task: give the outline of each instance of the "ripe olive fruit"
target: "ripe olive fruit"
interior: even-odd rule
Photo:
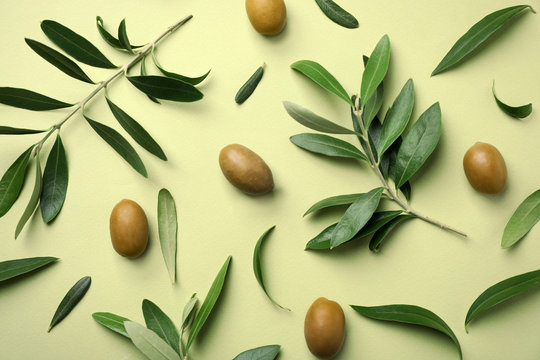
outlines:
[[[320,297],[311,305],[306,314],[304,326],[304,333],[307,345],[312,354],[321,359],[329,359],[333,357],[340,351],[344,341],[345,335],[345,319],[343,311],[339,304],[323,297]]]
[[[130,258],[135,258],[142,254],[146,248],[148,241],[148,224],[147,219],[143,210],[137,203],[131,200],[123,199],[113,209],[110,218],[110,234],[113,247],[120,255]]]
[[[478,191],[483,193],[494,194],[499,193],[506,187],[507,171],[504,159],[498,150],[493,146],[487,143],[477,142],[466,152],[463,161],[463,165],[466,176],[471,185]]]
[[[261,157],[243,145],[237,144],[231,144],[224,147],[219,154],[219,162],[222,172],[230,183],[245,193],[252,195],[261,195],[270,191],[274,188],[273,176],[271,170]]]
[[[275,35],[280,33],[283,29],[285,25],[287,16],[285,4],[283,0],[246,0],[246,9],[249,20],[256,31],[265,35]]]

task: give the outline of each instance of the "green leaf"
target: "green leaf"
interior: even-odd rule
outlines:
[[[357,148],[353,145],[343,140],[322,134],[316,134],[304,133],[302,134],[298,134],[290,137],[291,142],[299,147],[312,152],[322,154],[328,156],[335,157],[350,158],[368,161],[367,157]]]
[[[26,258],[22,259],[10,260],[0,262],[0,282],[11,279],[24,274],[31,272],[35,270],[40,269],[58,260],[58,258],[54,257],[34,257],[30,258]]]
[[[309,110],[291,102],[285,101],[283,103],[286,110],[291,117],[298,122],[303,125],[314,130],[327,133],[338,134],[355,134],[355,132],[334,123],[314,113]]]
[[[398,322],[422,326],[430,328],[440,332],[449,337],[455,344],[459,352],[460,358],[462,358],[462,353],[459,341],[449,326],[438,316],[432,312],[424,308],[413,305],[408,305],[396,304],[394,305],[390,305],[369,307],[350,305],[354,310],[360,314],[369,318],[378,320]]]
[[[147,75],[146,66],[146,57],[143,57],[141,60],[140,75],[145,76]],[[148,95],[146,96],[152,101],[158,104],[161,104],[159,100],[152,96]]]
[[[142,161],[134,149],[125,138],[124,138],[115,130],[105,125],[95,121],[84,115],[87,121],[100,137],[104,140],[121,156],[138,172],[145,177],[148,177],[146,169]]]
[[[179,334],[174,324],[168,316],[155,304],[149,300],[144,299],[142,305],[143,314],[147,328],[153,331],[169,345],[174,349],[176,353],[179,353]]]
[[[167,189],[160,189],[158,197],[158,226],[159,236],[163,257],[172,283],[175,284],[176,272],[177,235],[177,215],[175,202],[173,197]]]
[[[272,360],[276,359],[280,351],[280,345],[266,345],[268,346],[263,346],[248,350],[243,352],[236,356],[233,360]]]
[[[354,105],[349,96],[343,87],[332,74],[331,74],[321,65],[316,62],[309,60],[301,60],[292,64],[291,68],[300,72],[326,90],[338,96],[350,105],[354,107]]]
[[[501,303],[536,286],[540,285],[540,270],[536,270],[512,277],[497,283],[486,290],[475,300],[469,309],[465,321],[465,328],[474,319],[479,315]]]
[[[358,28],[359,25],[357,19],[352,15],[342,8],[337,4],[331,0],[315,0],[319,7],[326,16],[330,19],[337,24],[342,26],[346,28]]]
[[[15,240],[17,238],[27,222],[30,218],[36,209],[39,201],[42,188],[42,175],[39,156],[39,150],[36,156],[36,175],[35,179],[34,188],[29,201],[16,227],[15,234]]]
[[[125,19],[124,19],[120,22],[118,30],[118,38],[120,45],[121,43],[122,48],[132,54],[134,53],[128,38]]]
[[[67,293],[61,302],[56,311],[52,319],[49,327],[48,332],[65,318],[81,300],[89,289],[91,283],[91,279],[89,276],[85,276],[78,281]]]
[[[32,50],[33,50],[40,56],[51,64],[56,67],[67,75],[79,80],[89,83],[94,84],[94,83],[84,72],[77,64],[67,57],[59,52],[37,41],[31,39],[25,38],[26,42]]]
[[[147,75],[149,76],[128,76],[127,79],[138,89],[144,93],[159,99],[181,102],[192,102],[197,101],[203,98],[203,94],[196,88],[192,85],[176,79],[159,76]]]
[[[209,70],[204,74],[198,77],[189,77],[176,73],[165,70],[158,61],[154,50],[152,52],[152,58],[155,65],[161,73],[162,73],[166,76],[172,78],[185,82],[192,85],[197,85],[207,78],[211,70]],[[140,74],[143,75],[145,74]]]
[[[21,128],[16,128],[5,126],[0,126],[0,135],[18,135],[31,134],[42,133],[48,130],[44,130],[29,129]]]
[[[258,85],[262,78],[264,73],[264,63],[263,66],[260,66],[241,87],[236,94],[235,101],[237,104],[241,104],[250,97]]]
[[[10,209],[18,197],[20,193],[25,177],[27,165],[33,150],[35,146],[32,146],[16,159],[16,160],[7,170],[0,181],[0,217],[4,216]]]
[[[290,311],[290,309],[284,307],[277,303],[269,294],[265,286],[263,274],[261,264],[261,247],[263,242],[275,228],[275,225],[270,228],[264,232],[258,240],[254,249],[253,258],[253,270],[256,278],[259,284],[267,296],[273,304],[285,310]]]
[[[362,195],[348,208],[344,215],[335,228],[332,237],[331,244],[331,248],[338,246],[352,238],[368,221],[370,219],[377,208],[384,189],[382,187],[374,189],[369,192]]]
[[[149,360],[181,360],[178,354],[163,340],[154,332],[135,322],[127,321],[124,324],[126,331],[134,344]]]
[[[189,334],[188,341],[186,346],[187,352],[197,336],[204,325],[210,314],[219,297],[224,284],[230,262],[233,257],[229,256],[220,270],[211,286],[209,291],[194,321],[193,325]]]
[[[196,297],[196,293],[194,293],[186,304],[183,310],[181,326],[181,330],[183,330],[189,327],[195,317],[197,308],[198,298]]]
[[[501,244],[502,248],[508,248],[513,245],[525,236],[540,219],[540,190],[537,190],[526,198],[517,208],[505,227]]]
[[[44,111],[74,106],[72,104],[63,102],[38,93],[26,89],[7,87],[0,87],[0,103],[19,108],[36,111]]]
[[[369,245],[369,249],[374,252],[380,251],[381,244],[385,239],[390,232],[403,221],[410,218],[414,217],[413,215],[403,214],[405,215],[400,215],[394,218],[390,221],[379,228],[374,234],[370,241]]]
[[[395,171],[396,187],[400,187],[413,176],[416,171],[421,167],[436,147],[440,138],[441,132],[441,111],[438,101],[425,111],[413,125],[405,137],[400,147],[397,157]]]
[[[128,338],[129,338],[129,334],[127,332],[123,323],[130,320],[124,317],[107,312],[96,312],[92,314],[94,320],[103,326],[107,328]]]
[[[516,107],[508,105],[499,100],[496,95],[495,90],[495,81],[493,81],[492,90],[493,95],[496,102],[500,109],[508,115],[515,118],[524,118],[530,115],[532,111],[532,103],[526,104],[528,105],[516,106]]]
[[[431,74],[433,76],[442,72],[462,61],[465,57],[482,44],[496,32],[512,18],[524,10],[529,9],[534,13],[534,9],[528,5],[520,5],[506,8],[496,11],[488,15],[474,25],[457,41]]]
[[[41,24],[41,29],[50,40],[75,59],[91,66],[103,68],[116,68],[96,47],[83,37],[57,22],[50,20],[44,20]]]
[[[357,193],[353,194],[340,195],[331,197],[319,201],[313,205],[305,212],[303,216],[305,216],[311,213],[330,207],[344,205],[349,205],[356,201],[364,193]]]
[[[104,24],[103,20],[100,16],[96,16],[96,24],[99,32],[102,37],[108,44],[117,49],[124,50],[123,46],[122,45],[119,40],[112,35],[104,28]],[[140,48],[144,45],[130,45],[132,49]]]
[[[384,78],[388,69],[390,57],[390,41],[388,35],[384,35],[379,41],[370,56],[365,68],[362,78],[360,99],[362,100],[362,108],[370,98]]]
[[[362,113],[363,122],[366,129],[369,129],[372,122],[375,119],[381,108],[383,103],[383,99],[384,89],[383,82],[381,82],[373,94],[366,103]]]
[[[47,224],[54,219],[60,211],[64,203],[67,191],[69,177],[67,160],[65,150],[59,133],[50,152],[45,168],[43,176],[43,187],[40,200],[40,204],[43,221]]]

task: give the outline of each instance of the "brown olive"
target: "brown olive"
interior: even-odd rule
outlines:
[[[261,157],[243,145],[235,144],[231,144],[224,147],[219,154],[219,162],[222,172],[230,183],[245,193],[252,195],[261,195],[270,191],[274,188],[273,176],[271,170]]]
[[[345,335],[345,319],[343,311],[339,304],[320,296],[310,307],[307,312],[304,325],[304,333],[307,345],[312,354],[321,359],[329,359],[333,357],[340,351],[344,341]]]
[[[287,16],[285,4],[283,0],[246,0],[246,9],[249,20],[256,31],[265,35],[275,35],[280,33],[283,29],[285,25]]]
[[[131,200],[123,199],[113,209],[110,218],[110,234],[113,247],[120,255],[130,258],[135,258],[142,254],[146,248],[148,241],[148,224],[147,219],[143,210],[137,203]]]
[[[493,146],[487,143],[477,142],[466,152],[463,161],[463,165],[466,176],[471,185],[478,191],[484,193],[493,194],[500,193],[505,188],[507,179],[507,171],[504,159],[498,150]]]

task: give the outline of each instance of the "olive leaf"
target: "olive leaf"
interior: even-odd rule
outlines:
[[[349,205],[356,201],[364,193],[357,193],[353,194],[340,195],[331,197],[319,201],[313,205],[305,212],[303,216],[305,216],[311,213],[330,207],[344,205]]]
[[[250,77],[241,87],[236,94],[235,101],[237,104],[241,104],[249,98],[256,88],[263,77],[265,64],[264,64],[258,68]]]
[[[508,248],[513,245],[525,236],[540,219],[540,190],[537,190],[527,197],[517,208],[508,222],[504,230],[501,244],[502,248]]]
[[[96,19],[96,23],[98,30],[98,31],[102,37],[108,44],[117,49],[124,50],[125,50],[120,41],[107,31],[104,27],[104,23],[103,19],[99,16],[97,16]],[[130,45],[132,49],[140,48],[144,45],[134,45],[130,44]]]
[[[0,282],[8,280],[31,272],[36,270],[40,270],[46,266],[59,260],[58,258],[54,257],[34,257],[28,258],[10,260],[0,262]]]
[[[286,110],[291,117],[298,122],[303,125],[311,129],[322,132],[336,134],[355,134],[355,132],[332,122],[320,116],[301,106],[284,100],[283,104]]]
[[[43,221],[47,224],[56,217],[60,211],[65,201],[67,190],[69,177],[67,160],[65,150],[60,135],[58,134],[55,142],[49,154],[43,175],[43,185],[40,200],[40,205]]]
[[[493,81],[492,89],[492,93],[496,102],[500,109],[508,115],[515,118],[524,118],[528,116],[532,113],[532,103],[520,106],[511,106],[506,104],[499,100],[495,92],[495,81]]]
[[[155,65],[160,72],[164,75],[168,77],[176,79],[187,83],[193,85],[197,85],[206,79],[209,74],[211,70],[209,70],[204,74],[198,77],[190,77],[168,71],[164,69],[158,61],[153,49],[152,54],[152,58]],[[140,74],[143,75],[145,74]]]
[[[358,28],[359,25],[357,19],[352,15],[342,8],[337,4],[331,0],[315,0],[317,4],[324,14],[330,19],[337,24],[342,26],[346,28]]]
[[[18,197],[20,193],[25,177],[27,165],[33,150],[35,146],[32,146],[16,159],[16,160],[7,170],[0,181],[0,217],[4,216],[12,206]]]
[[[0,103],[19,108],[36,111],[44,111],[69,107],[73,106],[75,104],[66,103],[35,92],[30,90],[10,87],[0,87]]]
[[[136,347],[146,356],[151,360],[181,360],[178,354],[163,340],[154,332],[135,322],[129,321],[125,321],[124,324],[126,330],[130,338]]]
[[[370,241],[369,245],[369,249],[374,252],[379,252],[381,244],[392,230],[402,222],[407,219],[414,218],[414,216],[409,214],[404,214],[395,217],[385,224],[378,229],[373,235]]]
[[[158,198],[158,229],[161,248],[164,260],[172,283],[175,284],[176,274],[176,264],[177,242],[177,230],[178,228],[176,207],[174,199],[168,190],[163,188],[159,191]]]
[[[196,293],[194,293],[186,304],[183,310],[180,331],[180,357],[186,357],[186,352],[185,345],[183,339],[184,331],[190,327],[197,313],[198,298],[196,297]]]
[[[143,57],[141,60],[140,75],[145,76],[147,75],[146,66],[146,57]],[[150,100],[158,104],[161,104],[159,100],[156,98],[152,96],[148,95],[146,95]]]
[[[364,107],[386,75],[388,69],[390,58],[390,41],[388,35],[384,35],[379,41],[370,56],[365,68],[362,78],[360,96],[362,107]]]
[[[65,318],[81,300],[89,289],[91,282],[91,278],[88,276],[86,276],[77,281],[75,285],[70,289],[62,300],[55,313],[52,319],[49,327],[48,332]]]
[[[130,320],[124,317],[114,314],[107,312],[96,312],[92,314],[94,320],[103,326],[117,333],[129,338],[129,334],[128,334],[123,323]]]
[[[127,76],[127,79],[139,90],[146,94],[159,99],[181,102],[192,102],[197,101],[203,98],[203,94],[196,88],[192,85],[176,79],[160,76],[148,75],[146,76]]]
[[[15,234],[15,240],[17,238],[27,222],[37,208],[42,188],[42,175],[39,157],[39,150],[36,155],[36,174],[35,179],[34,188],[28,203],[16,227]]]
[[[46,132],[47,130],[28,129],[22,128],[17,128],[5,126],[0,126],[0,135],[18,135],[33,134]]]
[[[128,52],[132,54],[134,53],[128,38],[125,19],[124,19],[120,22],[118,30],[118,38],[119,42],[124,49]]]
[[[272,360],[276,359],[280,351],[280,345],[267,345],[244,351],[237,356],[232,360]]]
[[[144,299],[142,303],[142,308],[143,314],[147,328],[153,331],[169,345],[173,348],[176,353],[179,353],[179,342],[180,340],[178,331],[170,318],[155,304],[151,300]]]
[[[304,133],[302,134],[298,134],[289,138],[291,142],[299,147],[309,151],[333,157],[350,158],[368,161],[367,157],[357,148],[353,145],[343,140],[322,134],[316,134]]]
[[[384,89],[383,82],[381,82],[371,97],[367,101],[363,110],[362,115],[363,120],[365,128],[369,129],[372,121],[376,117],[382,106],[383,101]],[[364,69],[369,59],[369,57],[364,55],[363,59]],[[356,101],[356,95],[353,95],[353,103],[357,102]],[[353,109],[350,110],[353,111]]]

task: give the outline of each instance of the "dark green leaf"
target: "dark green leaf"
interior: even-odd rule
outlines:
[[[383,102],[383,95],[384,91],[383,82],[381,82],[373,94],[368,100],[366,104],[362,113],[363,123],[364,121],[365,128],[369,129],[372,122],[376,117],[382,106]]]
[[[259,67],[241,87],[236,94],[235,99],[235,103],[241,104],[250,97],[258,85],[262,78],[264,73],[264,65]]]
[[[133,50],[130,43],[128,38],[125,20],[124,18],[120,23],[119,25],[118,32],[118,39],[123,49],[133,54]]]
[[[513,17],[524,10],[529,9],[534,12],[533,8],[528,5],[520,5],[506,8],[496,11],[488,15],[471,27],[454,45],[431,74],[433,76],[438,74],[444,71],[458,63],[465,57],[482,44]]]
[[[80,301],[84,296],[88,290],[91,283],[91,279],[88,275],[82,278],[70,289],[62,300],[55,313],[52,319],[49,327],[48,332],[66,317]]]
[[[291,102],[285,101],[283,103],[286,110],[291,117],[298,122],[303,125],[314,130],[327,133],[338,134],[355,134],[355,132],[334,123],[314,113],[309,110]]]
[[[26,89],[7,87],[0,87],[0,103],[14,107],[37,111],[43,111],[64,108],[73,106],[73,104],[66,103],[46,96]]]
[[[168,316],[155,304],[149,300],[144,299],[142,305],[143,314],[147,328],[153,331],[175,350],[179,354],[179,334],[174,324]]]
[[[387,72],[390,58],[390,41],[388,35],[384,35],[379,41],[368,60],[362,78],[360,98],[362,102],[362,107],[364,107],[367,102],[383,80]]]
[[[298,134],[290,137],[291,142],[299,147],[312,152],[334,157],[350,158],[368,161],[366,156],[357,148],[351,144],[343,140],[322,134],[316,134],[304,133],[302,134]]]
[[[175,284],[176,272],[177,237],[177,231],[178,227],[177,222],[177,215],[175,202],[173,197],[167,189],[160,189],[158,196],[158,230],[161,248],[164,260],[172,283]]]
[[[45,168],[43,176],[43,187],[41,195],[40,204],[43,221],[48,223],[54,219],[60,211],[64,203],[67,191],[69,177],[67,160],[65,150],[59,133],[50,152]]]
[[[102,37],[108,44],[117,49],[125,50],[124,49],[119,40],[112,35],[104,28],[104,24],[103,20],[100,16],[96,16],[96,24],[99,32]],[[130,45],[132,49],[134,49],[142,47],[142,45]]]
[[[30,218],[36,209],[39,201],[42,188],[42,175],[39,156],[39,150],[36,156],[36,175],[35,179],[34,188],[29,201],[16,227],[15,234],[15,239],[16,239],[24,227],[26,223]]]
[[[102,68],[116,68],[99,50],[86,39],[59,23],[51,20],[44,20],[41,24],[41,29],[50,40],[75,59],[89,65]]]
[[[172,78],[185,82],[192,85],[197,85],[207,78],[211,70],[209,70],[204,74],[202,76],[196,77],[188,77],[177,73],[171,72],[168,71],[163,68],[158,61],[155,54],[155,51],[152,51],[152,58],[155,65],[161,73],[162,73],[166,76]],[[140,74],[143,75],[145,74]]]
[[[537,190],[526,198],[517,208],[505,227],[501,244],[502,248],[507,248],[513,245],[525,236],[540,219],[540,190]]]
[[[48,130],[44,130],[27,129],[23,128],[16,128],[5,126],[0,126],[0,134],[3,135],[18,135],[31,134],[42,133]]]
[[[493,80],[492,91],[493,95],[496,102],[500,109],[504,111],[508,115],[515,118],[524,118],[530,115],[532,111],[532,103],[526,104],[528,105],[516,106],[516,107],[508,105],[500,101],[497,97],[495,91],[495,83]]]
[[[315,0],[318,5],[325,15],[330,19],[337,24],[342,26],[346,28],[357,28],[359,25],[357,19],[352,15],[342,8],[337,4],[331,0]]]
[[[16,161],[11,165],[5,173],[0,181],[0,217],[4,216],[12,206],[18,197],[20,193],[25,177],[27,165],[34,147],[32,146],[18,157]]]
[[[342,205],[349,205],[356,201],[364,193],[358,193],[354,194],[340,195],[327,198],[320,201],[311,206],[304,214],[303,217],[311,213],[330,207]]]
[[[4,261],[0,262],[0,282],[25,274],[35,270],[40,269],[45,266],[57,261],[59,259],[55,257],[34,257],[32,258],[28,258],[12,260]]]
[[[140,75],[145,76],[147,75],[146,66],[146,57],[143,57],[141,60]],[[152,96],[148,95],[146,96],[152,101],[158,104],[161,104],[159,100]]]
[[[124,317],[107,312],[97,312],[92,314],[92,316],[96,322],[107,328],[128,338],[130,338],[125,328],[124,323],[126,321],[131,321]]]
[[[40,56],[51,64],[56,67],[67,75],[79,80],[89,83],[94,84],[94,83],[75,62],[59,52],[37,41],[31,39],[25,38],[26,43]]]
[[[126,321],[124,324],[126,331],[134,344],[149,360],[181,360],[178,354],[163,340],[154,332],[137,323],[130,321]]]
[[[369,245],[369,249],[374,252],[379,252],[381,244],[385,239],[388,234],[399,224],[403,221],[410,218],[415,217],[411,215],[406,214],[404,215],[400,215],[394,218],[376,231],[370,241]]]
[[[263,346],[248,350],[243,352],[236,356],[233,360],[272,360],[276,359],[280,351],[280,345],[266,345],[268,346]]]
[[[410,201],[411,197],[411,193],[412,191],[411,186],[409,181],[408,181],[404,183],[399,189],[403,194],[408,201]]]
[[[138,89],[144,93],[159,99],[181,102],[191,102],[199,100],[203,98],[203,94],[196,88],[192,85],[176,79],[165,77],[149,75],[150,76],[128,76],[127,79]]]

